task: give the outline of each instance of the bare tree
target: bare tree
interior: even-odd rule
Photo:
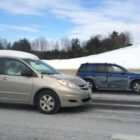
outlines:
[[[133,40],[132,42],[132,36],[131,32],[127,31],[124,32],[124,33],[126,40],[126,45],[128,46],[132,45]]]
[[[67,52],[71,47],[71,40],[67,38],[63,38],[62,40],[61,38],[61,45],[63,50]]]
[[[10,49],[11,48],[11,44],[5,39],[0,38],[0,49]]]
[[[32,49],[36,51],[45,51],[49,50],[49,41],[43,37],[40,37],[36,39],[31,43],[32,45]]]

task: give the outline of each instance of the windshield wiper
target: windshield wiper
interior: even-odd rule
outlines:
[[[56,73],[43,72],[41,72],[41,74],[45,74],[52,75]]]

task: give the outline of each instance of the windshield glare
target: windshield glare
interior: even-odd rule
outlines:
[[[61,72],[59,72],[55,69],[49,65],[39,60],[34,60],[26,59],[23,61],[25,61],[34,69],[42,74],[58,74]]]

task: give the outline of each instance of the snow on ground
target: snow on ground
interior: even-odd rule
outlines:
[[[37,56],[32,54],[20,51],[6,50],[0,50],[0,56],[5,56],[12,57],[25,58],[35,59],[39,59]]]
[[[104,63],[113,63],[121,65],[127,68],[134,69],[140,69],[140,45],[133,45],[135,46],[125,47],[127,48],[118,49],[113,51],[107,52],[100,54],[96,55],[92,55],[85,57],[71,59],[59,60],[44,60],[42,61],[46,62],[54,67],[58,69],[76,69],[83,63],[97,63],[95,62]]]

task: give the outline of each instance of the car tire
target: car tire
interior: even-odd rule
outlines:
[[[95,89],[95,85],[93,81],[89,79],[85,79],[85,80],[89,85],[91,87],[92,93],[93,93]]]
[[[134,81],[132,84],[132,88],[133,92],[138,93],[140,93],[140,81]]]
[[[41,91],[41,92],[37,98],[36,103],[37,107],[42,113],[49,114],[53,114],[58,112],[60,108],[60,102],[59,98],[53,91],[49,90],[45,90]]]

